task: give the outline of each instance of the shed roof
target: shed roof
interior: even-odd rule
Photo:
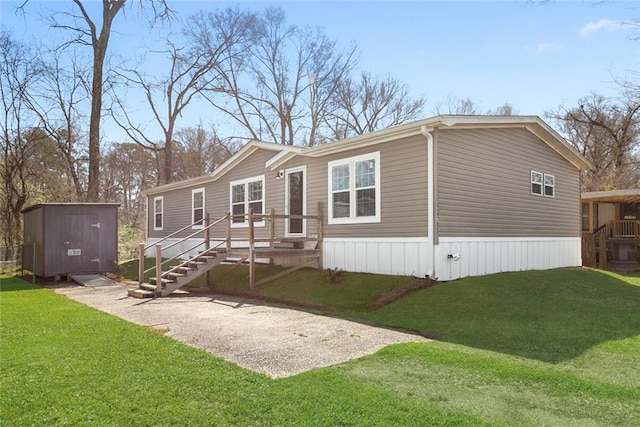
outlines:
[[[51,203],[41,203],[35,204],[21,210],[21,213],[25,213],[42,207],[51,206],[80,206],[103,207],[119,207],[122,205],[119,203],[97,203],[85,202],[81,203],[69,202],[53,202]]]

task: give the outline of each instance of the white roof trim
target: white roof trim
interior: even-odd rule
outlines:
[[[213,173],[206,175],[159,186],[143,191],[143,194],[147,196],[172,190],[179,189],[214,181],[218,179],[257,150],[262,149],[274,151],[285,151],[299,147],[294,147],[271,143],[255,140],[251,140],[246,144],[236,153],[216,169]]]
[[[450,128],[524,128],[531,132],[543,141],[578,169],[585,170],[593,168],[590,162],[580,154],[561,136],[541,119],[537,116],[481,116],[441,115],[361,135],[331,143],[309,147],[290,146],[253,140],[248,143],[215,171],[209,175],[169,184],[147,190],[142,194],[149,195],[217,180],[259,148],[279,152],[266,162],[265,167],[274,170],[298,155],[314,157],[319,157],[348,150],[370,146],[402,138],[421,135],[422,126],[433,128],[443,127]]]
[[[265,167],[274,170],[291,159],[298,155],[303,153],[304,149],[305,148],[301,147],[287,146],[291,149],[284,150],[274,156],[265,162]]]
[[[622,190],[599,191],[593,192],[584,192],[580,195],[582,200],[597,199],[607,198],[624,197],[640,197],[640,189],[624,189]]]

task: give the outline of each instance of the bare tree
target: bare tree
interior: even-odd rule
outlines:
[[[323,116],[335,91],[353,66],[355,58],[355,47],[339,52],[336,42],[330,39],[319,29],[303,29],[286,23],[286,18],[282,9],[270,8],[254,19],[249,42],[228,55],[231,60],[221,64],[220,76],[224,78],[225,87],[215,88],[208,98],[216,108],[223,112],[253,138],[290,145],[296,143],[315,144],[320,137]],[[209,25],[198,27],[199,33],[193,40],[216,40],[208,34],[216,34],[219,22],[209,21]]]
[[[139,228],[144,226],[144,215],[145,205],[142,191],[155,185],[156,181],[153,155],[138,144],[132,143],[122,143],[113,145],[107,149],[103,156],[102,191],[100,199],[111,202],[119,202],[122,206],[120,213],[121,224]]]
[[[457,98],[450,93],[435,105],[435,114],[447,114],[470,115],[478,115],[482,114],[482,110],[480,106],[468,98],[463,99]]]
[[[637,187],[640,183],[637,172],[640,143],[640,103],[629,97],[617,99],[606,98],[593,92],[591,95],[580,100],[578,106],[570,109],[559,108],[557,112],[547,113],[547,117],[553,119],[572,145],[593,164],[594,168],[584,176],[583,190],[588,191],[622,188]]]
[[[178,44],[173,41],[178,38],[171,35],[166,38],[167,50],[161,53],[167,56],[169,64],[169,70],[166,77],[157,78],[143,74],[138,67],[122,70],[118,73],[121,79],[131,88],[141,90],[153,117],[153,123],[162,132],[164,139],[160,142],[155,141],[149,136],[147,126],[134,122],[123,99],[113,92],[119,109],[114,113],[114,118],[132,140],[155,153],[156,157],[164,159],[158,183],[169,183],[179,178],[174,167],[175,145],[174,135],[177,122],[189,105],[205,91],[220,92],[221,78],[219,73],[221,64],[234,60],[228,56],[235,49],[234,45],[246,43],[248,27],[249,14],[232,9],[228,10],[207,16],[201,13],[190,20],[194,25],[186,25],[186,31],[192,35],[193,28],[197,28],[197,22],[207,19],[215,20],[219,25],[214,36],[215,41],[211,40],[205,45],[192,39],[192,45]]]
[[[2,187],[0,193],[0,207],[2,239],[5,245],[14,245],[20,242],[21,211],[26,205],[30,195],[28,183],[34,172],[28,165],[29,160],[36,148],[36,142],[32,130],[37,121],[28,114],[28,95],[39,76],[35,54],[27,47],[13,40],[9,33],[2,31],[0,35],[0,100],[2,104],[2,118],[0,124],[2,143],[2,151],[0,155],[0,183]]]
[[[333,133],[334,137],[339,139],[362,134],[389,127],[398,125],[419,117],[422,113],[425,102],[425,98],[411,99],[408,88],[398,80],[390,76],[381,79],[375,78],[366,73],[362,73],[360,81],[356,82],[350,79],[344,80],[334,98],[334,108],[331,113],[327,115],[326,120]]]
[[[232,140],[221,140],[216,133],[214,128],[209,132],[200,125],[196,127],[189,127],[181,129],[176,133],[179,143],[177,148],[179,153],[176,169],[180,179],[185,179],[200,176],[214,172],[218,167],[232,156],[240,147]]]
[[[493,109],[489,109],[483,112],[482,107],[469,98],[457,98],[451,94],[449,94],[436,104],[435,109],[436,114],[474,115],[506,115],[508,116],[517,114],[517,112],[512,104],[507,102]]]
[[[86,152],[82,152],[82,145],[80,141],[84,140],[86,135],[80,130],[85,122],[85,118],[80,110],[90,101],[86,90],[86,76],[90,74],[89,70],[79,65],[80,61],[73,54],[69,60],[63,59],[59,53],[54,52],[46,58],[52,61],[46,64],[43,58],[40,63],[40,78],[37,85],[28,98],[28,104],[31,111],[39,120],[39,125],[49,138],[54,141],[64,161],[65,169],[65,175],[70,179],[75,192],[75,201],[80,201],[85,199],[86,180],[84,167],[86,163]]]
[[[100,152],[100,130],[103,102],[103,88],[105,80],[105,63],[114,20],[121,12],[127,0],[102,0],[102,12],[100,18],[92,17],[85,6],[86,1],[80,0],[72,0],[78,11],[52,15],[51,22],[52,27],[71,31],[75,36],[64,45],[78,44],[91,47],[92,53],[92,81],[90,93],[91,101],[91,110],[89,120],[89,133],[88,150],[89,158],[87,200],[96,202],[99,198]],[[163,0],[156,2],[148,2],[147,6],[152,12],[152,21],[169,17],[171,12]],[[145,6],[140,1],[139,7],[143,12]]]

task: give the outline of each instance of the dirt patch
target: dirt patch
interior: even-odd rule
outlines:
[[[390,304],[401,298],[418,290],[434,286],[440,283],[436,281],[428,278],[420,278],[409,284],[400,286],[381,296],[371,303],[371,306],[374,310]]]

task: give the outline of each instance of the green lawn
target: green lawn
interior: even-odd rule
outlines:
[[[586,270],[572,269],[540,272],[525,272],[466,279],[423,289],[377,311],[363,305],[348,307],[340,297],[340,290],[369,300],[408,279],[369,277],[380,288],[365,290],[367,279],[346,277],[337,285],[316,284],[317,304],[345,316],[441,335],[441,341],[390,346],[373,355],[339,365],[283,379],[272,380],[182,344],[160,334],[97,311],[17,279],[2,277],[0,297],[0,403],[1,425],[385,425],[637,425],[640,410],[640,278]],[[269,291],[280,297],[293,298],[301,290],[276,290],[277,281]],[[300,287],[309,291],[308,278],[301,272]]]

